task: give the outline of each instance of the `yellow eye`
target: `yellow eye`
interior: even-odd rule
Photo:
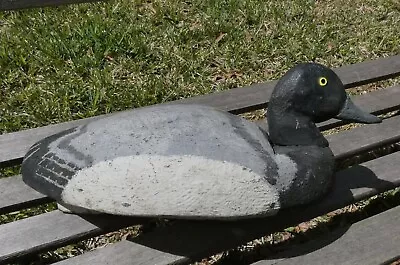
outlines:
[[[324,77],[320,77],[318,81],[319,81],[319,85],[322,86],[326,86],[328,82],[326,78]]]

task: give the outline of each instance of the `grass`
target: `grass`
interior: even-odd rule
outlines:
[[[237,0],[204,1],[196,0],[190,1],[160,0],[150,1],[115,0],[105,3],[95,3],[56,8],[37,9],[0,13],[0,134],[137,107],[228,89],[277,78],[297,62],[314,61],[334,67],[400,53],[400,2],[396,0],[275,1]],[[87,241],[39,256],[37,264],[59,260],[92,248]],[[5,222],[28,216],[32,213],[22,212],[0,217]],[[15,174],[19,167],[1,169],[0,177]],[[240,251],[238,263],[243,264],[243,259],[249,259],[245,251]],[[236,261],[235,255],[231,253],[227,260],[224,264]]]
[[[15,176],[13,175],[19,174],[20,170],[20,166],[18,165],[19,166],[14,166],[10,167],[0,168],[0,179],[6,177]]]
[[[49,212],[53,210],[57,209],[57,207],[56,203],[49,203],[41,205],[35,207],[29,208],[19,211],[17,211],[1,215],[0,216],[0,224],[4,224],[12,222],[30,217],[41,214]]]
[[[0,133],[9,132],[136,107],[222,90],[277,78],[297,62],[316,61],[332,66],[337,66],[400,53],[400,5],[398,1],[283,1],[135,1],[121,0],[56,8],[37,9],[0,13]]]

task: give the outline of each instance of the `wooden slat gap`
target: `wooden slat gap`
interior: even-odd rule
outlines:
[[[335,157],[336,169],[337,171],[345,169],[355,165],[363,163],[392,154],[396,152],[400,151],[400,143],[398,142],[394,142],[396,143],[392,143],[375,148],[371,150],[364,151],[353,156],[347,157],[340,157],[340,155]]]
[[[11,213],[24,210],[25,209],[37,207],[45,204],[54,202],[54,200],[48,197],[43,197],[35,199],[34,199],[22,202],[22,203],[12,205],[0,208],[0,215],[10,214]]]

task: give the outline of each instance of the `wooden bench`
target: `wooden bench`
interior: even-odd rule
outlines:
[[[55,263],[58,264],[149,264],[186,264],[241,245],[247,242],[325,214],[380,193],[400,186],[400,152],[393,148],[382,156],[364,155],[370,151],[389,146],[400,141],[400,115],[390,115],[380,124],[357,127],[328,135],[327,138],[338,162],[351,159],[363,162],[340,170],[336,173],[334,189],[324,199],[317,203],[284,211],[275,217],[235,222],[187,221],[174,221],[170,224],[157,227],[152,231],[132,239],[125,239],[102,248]],[[398,206],[348,226],[338,228],[304,244],[290,248],[255,263],[259,265],[275,264],[388,264],[400,259],[400,207]],[[0,264],[19,262],[26,263],[32,255],[38,254],[129,226],[148,223],[150,219],[128,218],[113,216],[83,216],[64,214],[57,210],[0,225]],[[187,104],[194,103],[207,105],[238,114],[266,107],[275,82],[269,82],[193,98],[181,100],[175,103]],[[104,116],[90,118],[0,135],[0,164],[2,168],[20,164],[24,154],[33,143],[44,137]],[[354,87],[394,77],[400,75],[400,56],[393,56],[334,69],[348,89]],[[52,201],[31,189],[23,183],[19,175],[0,179],[0,211],[1,215],[45,204]],[[392,112],[400,109],[400,86],[395,86],[354,97],[355,103],[362,108],[377,115]],[[27,6],[13,6],[9,3],[24,3],[35,7],[34,1],[20,1],[0,0],[0,10],[18,8]],[[332,120],[318,125],[323,131],[342,126],[343,122]],[[77,1],[53,1],[56,3]]]

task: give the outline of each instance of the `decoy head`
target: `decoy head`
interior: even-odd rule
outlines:
[[[281,139],[279,130],[287,130],[294,125],[296,129],[303,129],[311,123],[321,122],[333,118],[363,123],[376,123],[381,122],[380,118],[365,112],[356,107],[344,90],[344,85],[334,71],[322,65],[315,63],[304,63],[296,66],[288,71],[278,82],[271,96],[267,117],[270,129],[272,129],[272,141],[277,144],[286,145],[290,144],[284,142],[294,142]],[[295,137],[292,131],[291,136]]]

